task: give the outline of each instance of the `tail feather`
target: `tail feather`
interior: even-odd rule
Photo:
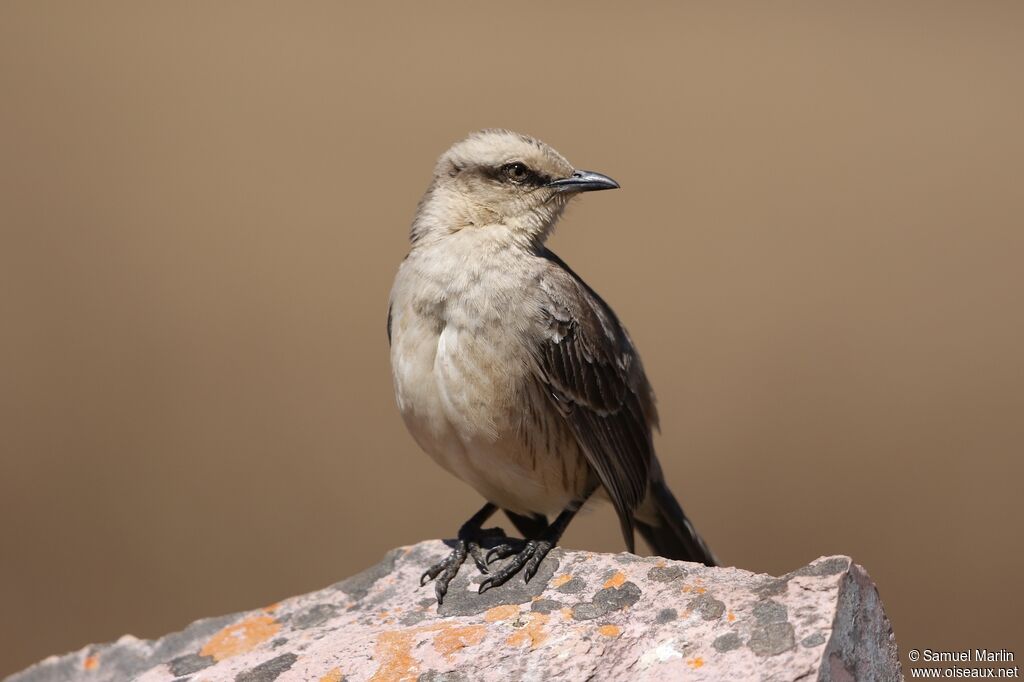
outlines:
[[[636,528],[655,554],[669,559],[696,562],[711,566],[719,565],[718,560],[697,532],[673,495],[663,481],[651,481],[647,501],[648,515],[653,511],[653,518],[635,520]]]

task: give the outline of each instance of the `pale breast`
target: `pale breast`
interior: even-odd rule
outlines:
[[[518,323],[528,314],[528,297],[508,287],[508,272],[493,271],[497,276],[478,271],[458,282],[441,282],[418,264],[407,262],[400,271],[392,296],[392,362],[397,402],[405,423],[418,444],[446,469],[478,490],[487,499],[515,512],[556,513],[584,486],[587,472],[575,442],[559,415],[549,408],[546,395],[538,394],[531,377],[532,359]]]

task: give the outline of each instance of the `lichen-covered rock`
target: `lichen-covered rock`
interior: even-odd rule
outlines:
[[[420,573],[450,550],[441,541],[430,541],[390,552],[380,564],[328,588],[246,613],[199,621],[180,632],[149,642],[126,636],[112,644],[90,646],[76,653],[50,658],[9,678],[8,682],[136,680],[151,682],[171,680],[256,682],[318,680],[322,682],[416,680],[423,682],[494,680],[901,680],[896,644],[874,586],[863,569],[844,557],[828,557],[779,578],[731,568],[716,568],[624,554],[608,555],[555,549],[529,584],[520,577],[481,595],[475,591],[481,578],[471,561],[463,567],[439,610],[430,586],[419,588]]]

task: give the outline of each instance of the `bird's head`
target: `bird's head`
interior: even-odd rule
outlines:
[[[570,198],[581,192],[618,188],[618,183],[603,174],[575,169],[561,154],[543,142],[528,136],[505,130],[484,130],[470,135],[447,150],[438,160],[431,185],[420,204],[412,231],[413,242],[442,238],[464,230],[485,229],[522,243],[539,244],[547,237]]]

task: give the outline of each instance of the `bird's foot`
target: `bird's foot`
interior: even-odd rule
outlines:
[[[485,558],[488,563],[510,556],[514,558],[482,582],[478,593],[483,593],[489,589],[503,584],[522,569],[526,583],[537,573],[542,561],[555,545],[553,541],[542,539],[539,540],[527,540],[516,549],[516,544],[509,542],[504,543],[493,548],[488,552]]]
[[[420,586],[424,585],[431,580],[435,580],[435,593],[438,605],[442,604],[450,583],[456,575],[468,556],[472,557],[477,568],[483,573],[488,573],[488,564],[481,542],[494,539],[504,540],[501,546],[507,544],[508,539],[501,528],[482,529],[470,536],[459,538],[450,554],[423,573],[420,579]]]

